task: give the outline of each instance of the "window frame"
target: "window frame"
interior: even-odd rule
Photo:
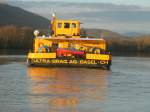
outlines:
[[[63,25],[60,21],[57,25],[57,28],[62,28]],[[60,26],[59,27],[59,25],[60,25]]]
[[[71,25],[70,24],[69,22],[65,22],[64,25],[64,26],[65,29],[69,29]]]
[[[72,23],[71,26],[71,28],[77,28],[77,24],[76,23]]]

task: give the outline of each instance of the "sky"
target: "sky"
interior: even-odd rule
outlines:
[[[31,0],[7,0],[7,2],[12,4],[16,6],[20,7],[26,10],[40,15],[48,19],[52,18],[51,17],[51,12],[55,12],[59,19],[76,19],[80,20],[83,24],[83,27],[91,28],[106,29],[116,32],[123,33],[133,32],[150,34],[150,0],[86,0],[86,3],[85,0]]]
[[[66,2],[84,2],[88,3],[86,2],[91,3],[106,3],[119,4],[117,5],[121,4],[128,5],[133,5],[146,6],[150,6],[150,0],[17,0],[20,1],[51,1]],[[0,0],[3,1],[12,1],[10,0]]]
[[[96,2],[101,3],[99,2],[107,3],[120,4],[133,5],[137,5],[150,6],[149,3],[150,5],[150,0],[55,0],[58,1],[63,1],[67,2],[65,1],[70,2],[86,2],[84,1],[88,2],[93,3],[91,2]]]

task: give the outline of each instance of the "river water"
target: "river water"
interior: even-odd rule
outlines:
[[[25,60],[25,56],[18,55],[6,56],[2,55],[4,56],[0,56],[0,112],[150,112],[150,58],[130,57],[113,57],[113,63],[110,71],[98,69],[80,68],[49,68],[31,67],[27,67]]]

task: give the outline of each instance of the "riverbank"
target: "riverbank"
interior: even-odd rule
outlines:
[[[12,25],[10,26],[0,27],[0,49],[17,50],[27,50],[32,49],[33,44],[34,40],[33,29],[28,27],[24,27],[20,28]],[[104,34],[104,39],[106,40],[108,48],[109,49],[114,53],[115,52],[132,52],[136,53],[139,52],[150,53],[150,37],[149,35],[145,36],[133,37],[129,37],[127,38],[123,36],[118,37],[114,37],[114,36],[107,38]],[[48,33],[48,31],[46,30],[40,30],[41,34],[40,35]],[[96,38],[100,38],[98,37],[93,37]]]

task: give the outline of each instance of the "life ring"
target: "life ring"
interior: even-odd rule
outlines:
[[[38,48],[38,53],[42,53],[42,50],[45,49],[47,51],[45,52],[50,52],[50,50],[48,46],[46,45],[44,45]]]
[[[100,54],[100,49],[96,48],[93,48],[92,51],[92,53],[96,54]]]

